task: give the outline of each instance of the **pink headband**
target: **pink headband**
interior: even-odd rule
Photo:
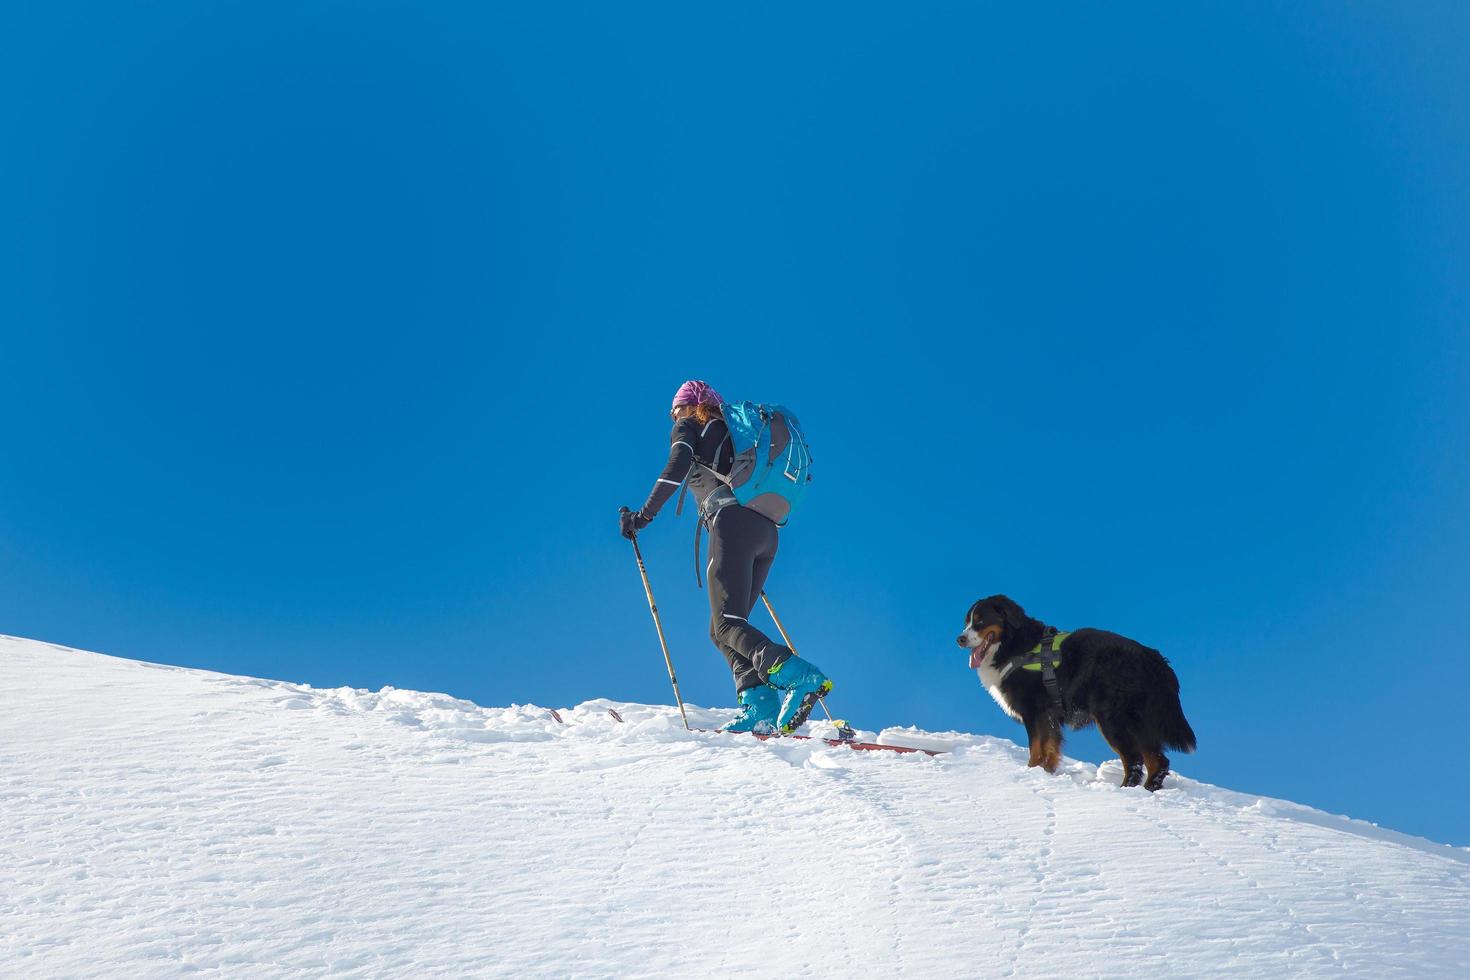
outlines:
[[[723,404],[723,400],[707,383],[697,380],[691,380],[683,383],[674,396],[672,407],[676,408],[681,406],[694,405],[702,405],[719,406]]]

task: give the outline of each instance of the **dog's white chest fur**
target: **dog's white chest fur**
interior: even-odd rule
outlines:
[[[1000,687],[1001,674],[994,665],[994,655],[996,651],[993,649],[988,651],[975,671],[982,684],[1005,713],[1017,721],[1022,721],[1021,717],[1011,708]]]

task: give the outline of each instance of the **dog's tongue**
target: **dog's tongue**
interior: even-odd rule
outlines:
[[[978,647],[971,648],[970,661],[969,667],[973,668],[979,668],[988,650],[988,645]]]

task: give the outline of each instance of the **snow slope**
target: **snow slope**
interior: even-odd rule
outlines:
[[[250,977],[330,973],[343,975],[606,976],[650,975],[873,976],[1470,976],[1470,853],[1287,803],[1236,794],[1175,776],[1161,794],[1117,789],[1118,768],[1072,763],[1057,777],[1024,769],[1024,751],[1007,741],[948,733],[954,753],[934,758],[684,732],[672,707],[617,705],[627,723],[617,724],[600,701],[562,710],[562,725],[538,707],[484,708],[440,694],[331,690],[125,661],[24,640],[0,638],[0,976],[167,975],[203,969]],[[934,737],[915,732],[884,732],[888,741]],[[699,723],[715,724],[721,713],[693,709]]]

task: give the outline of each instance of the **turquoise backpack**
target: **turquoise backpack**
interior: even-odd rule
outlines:
[[[811,478],[811,455],[798,419],[786,407],[749,401],[727,402],[722,408],[734,452],[734,459],[730,475],[720,477],[731,489],[738,503],[756,511],[780,526],[784,526],[803,498]]]

